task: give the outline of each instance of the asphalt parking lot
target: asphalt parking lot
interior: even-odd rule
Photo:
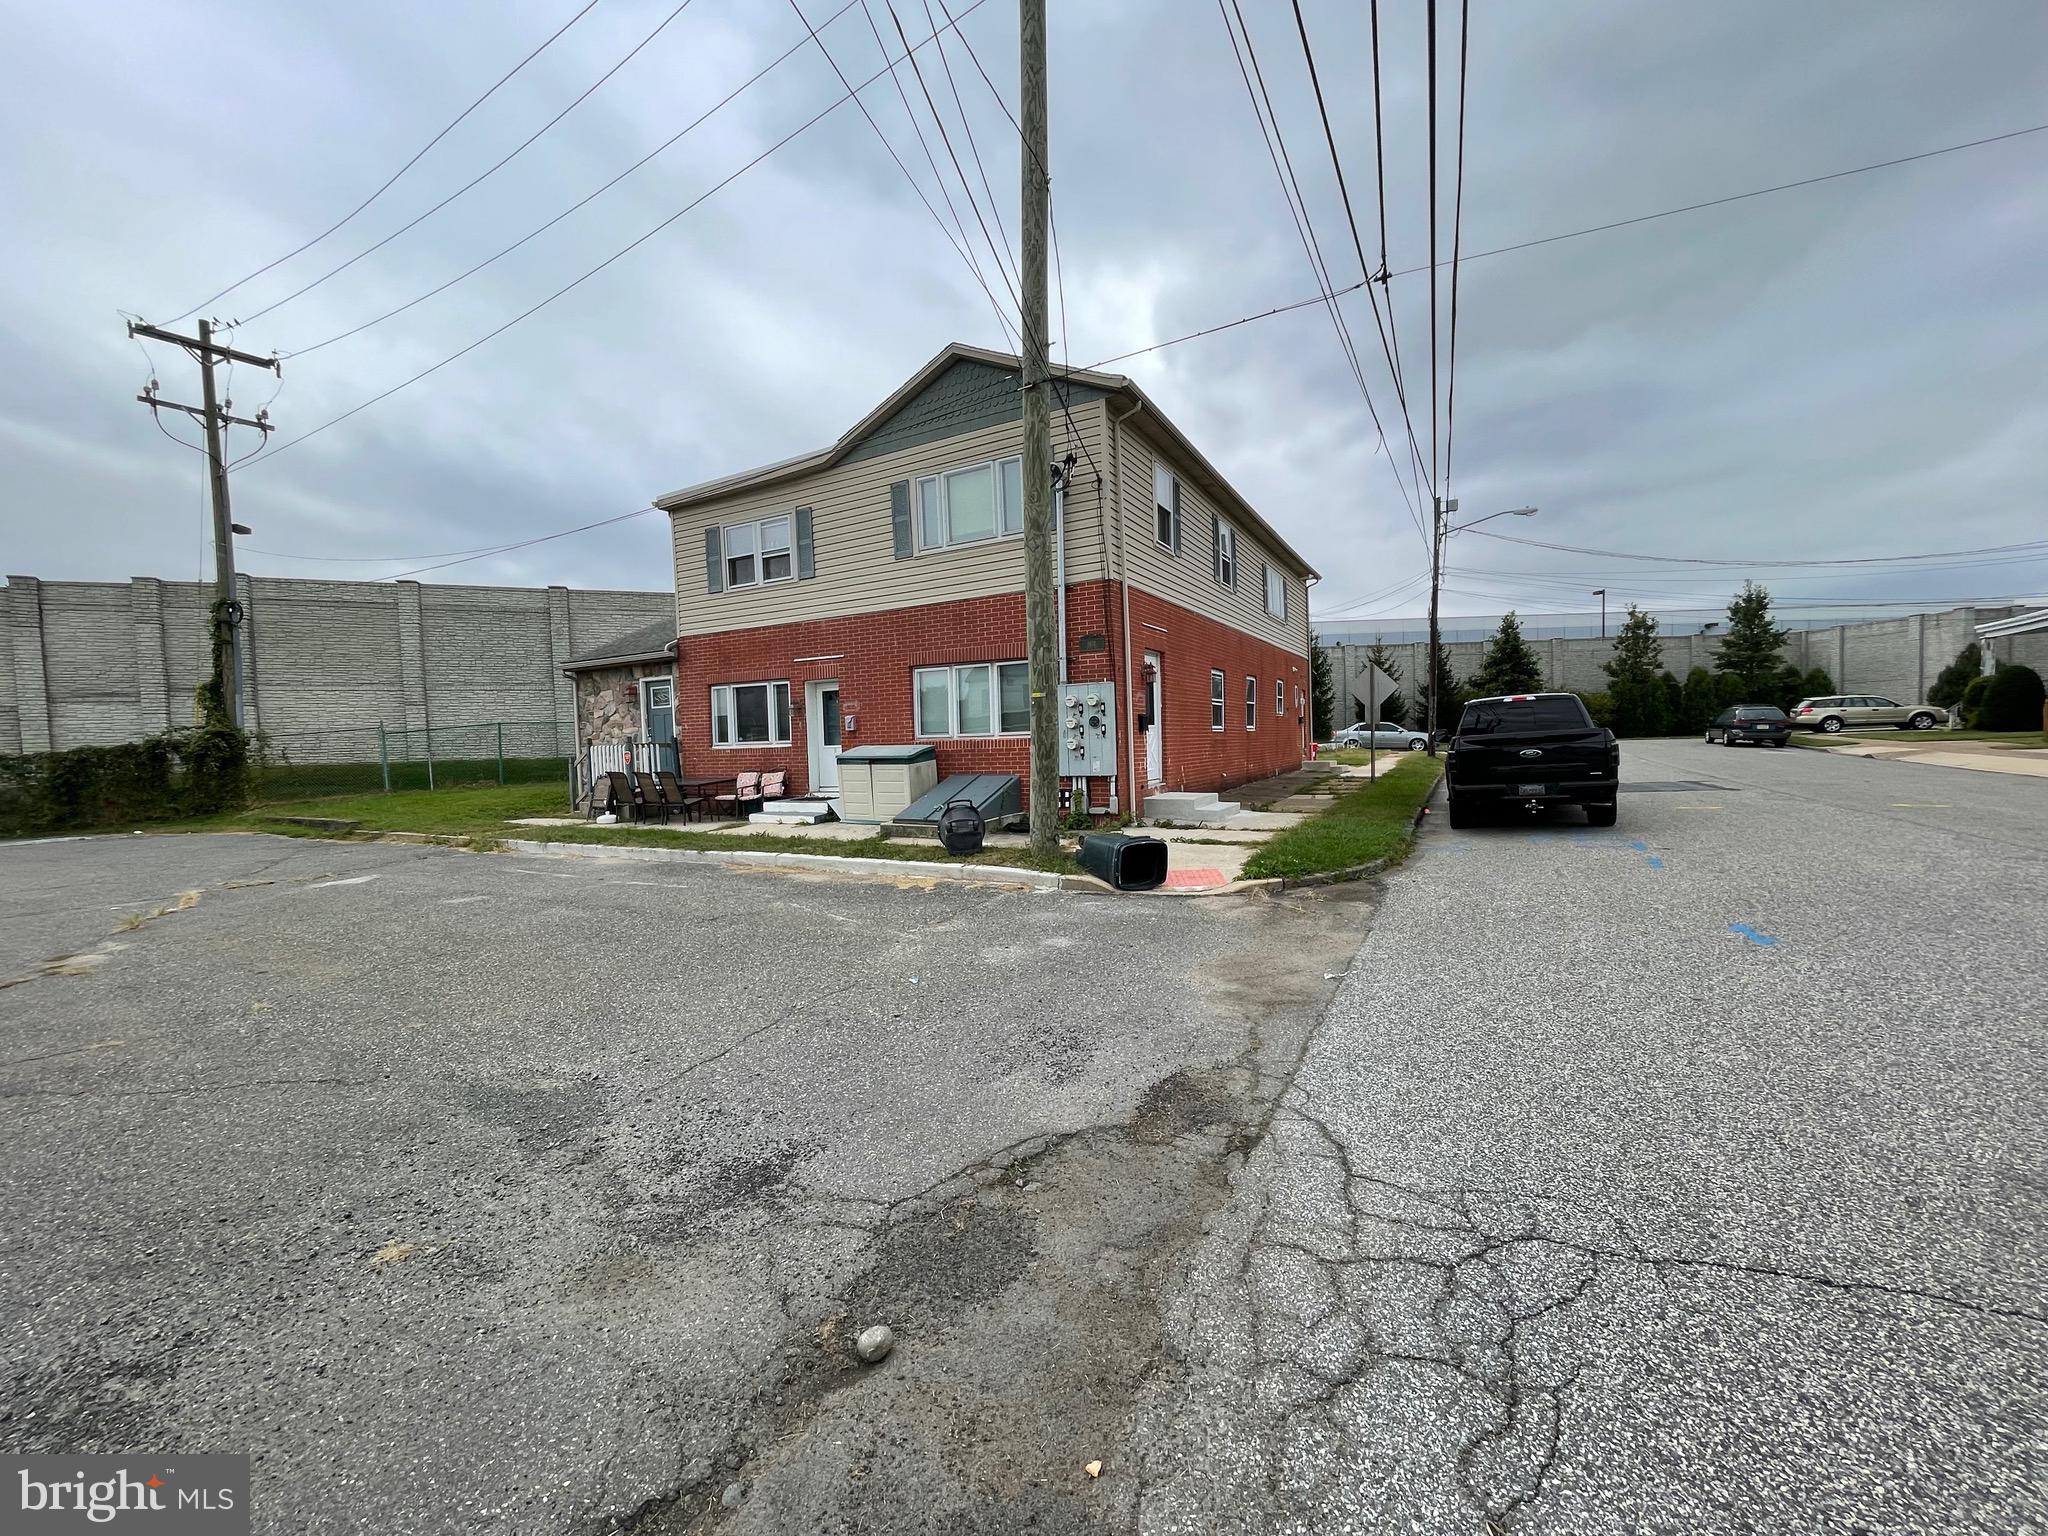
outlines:
[[[1226,1190],[1231,1156],[1252,1143],[1365,930],[1369,892],[1308,902],[1171,902],[641,863],[606,865],[369,844],[208,835],[0,845],[0,1100],[8,1162],[0,1187],[0,1442],[27,1451],[247,1452],[255,1458],[254,1525],[263,1532],[859,1531],[1093,1530],[1114,1493],[1082,1468],[1105,1456],[1161,1345],[1158,1294]],[[854,1361],[853,1335],[879,1321],[900,1341],[878,1367]]]
[[[2041,1054],[2048,1023],[2048,785],[2033,779],[1805,753],[1626,742],[1619,826],[1594,832],[1577,820],[1456,832],[1432,823],[1415,858],[1388,881],[1370,936],[1273,1121],[1169,1304],[1168,1367],[1155,1378],[1120,1484],[1144,1532],[1369,1532],[2004,1533],[2048,1529],[2048,1101]]]

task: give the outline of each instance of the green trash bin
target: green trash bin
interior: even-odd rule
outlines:
[[[1158,838],[1117,833],[1084,835],[1080,841],[1078,856],[1082,868],[1119,890],[1152,890],[1164,885],[1168,866],[1168,845]]]

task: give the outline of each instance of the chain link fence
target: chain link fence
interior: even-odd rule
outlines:
[[[345,729],[260,735],[253,778],[256,798],[271,802],[331,796],[467,787],[494,784],[561,783],[566,788],[577,752],[573,730],[555,720],[496,722],[411,729],[378,725]]]

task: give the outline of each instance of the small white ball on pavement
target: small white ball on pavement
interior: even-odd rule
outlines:
[[[891,1329],[884,1325],[875,1325],[863,1330],[856,1342],[856,1352],[863,1361],[870,1363],[878,1362],[887,1356],[893,1348],[894,1338]]]
[[[735,1481],[726,1485],[721,1495],[720,1502],[723,1508],[729,1510],[737,1508],[743,1500],[744,1490],[739,1482]]]

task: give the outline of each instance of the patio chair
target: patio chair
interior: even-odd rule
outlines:
[[[787,780],[788,776],[786,771],[766,771],[761,778],[759,794],[763,804],[788,797]]]
[[[609,770],[602,776],[607,786],[607,809],[621,820],[640,819],[647,814],[646,805],[631,777],[622,770]]]
[[[665,822],[680,805],[672,805],[665,795],[657,777],[651,772],[634,768],[628,771],[642,815],[656,817]]]
[[[653,776],[663,799],[673,813],[681,813],[686,821],[701,817],[704,802],[701,795],[695,795],[685,790],[673,772],[663,769],[657,771]]]
[[[761,803],[760,788],[761,774],[755,770],[736,774],[734,791],[721,793],[713,797],[713,802],[722,808],[730,804],[734,817],[741,817],[747,815],[749,806],[757,806]]]

